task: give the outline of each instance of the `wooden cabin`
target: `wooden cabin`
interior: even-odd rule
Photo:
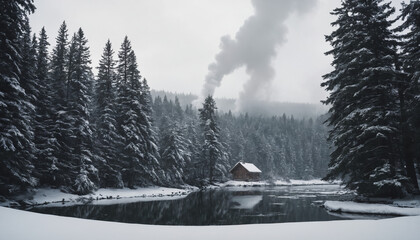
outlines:
[[[259,169],[253,164],[251,163],[239,162],[234,165],[230,171],[232,175],[234,180],[247,181],[259,181],[260,179],[261,174],[261,170]]]

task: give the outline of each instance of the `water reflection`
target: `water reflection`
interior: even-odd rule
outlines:
[[[340,186],[312,186],[310,187],[286,187],[264,188],[231,189],[213,190],[193,193],[182,199],[161,201],[139,202],[110,205],[79,205],[75,206],[34,208],[29,211],[90,219],[134,223],[170,225],[216,225],[287,222],[312,221],[322,221],[354,218],[344,215],[328,214],[326,210],[320,207],[315,203],[327,200],[334,200],[342,196]]]

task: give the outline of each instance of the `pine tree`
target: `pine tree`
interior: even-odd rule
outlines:
[[[89,64],[91,63],[89,49],[87,46],[87,40],[82,29],[80,27],[78,31],[74,36],[71,42],[69,53],[68,83],[70,88],[69,93],[72,93],[68,97],[68,109],[72,125],[69,145],[72,151],[69,159],[72,166],[69,172],[74,182],[72,187],[72,191],[78,194],[85,194],[89,193],[95,189],[95,182],[97,182],[97,169],[93,166],[92,145],[92,132],[91,125],[89,121],[90,118],[89,105],[91,98],[90,96],[93,78]]]
[[[325,54],[334,56],[333,65],[335,69],[330,73],[324,76],[325,82],[321,85],[331,92],[325,103],[332,105],[328,122],[332,128],[329,138],[334,144],[335,148],[331,155],[330,171],[325,179],[341,177],[347,186],[363,194],[381,196],[392,196],[404,194],[409,188],[407,178],[402,175],[399,150],[399,136],[397,120],[399,116],[396,91],[394,59],[396,55],[394,37],[389,29],[391,22],[387,20],[394,11],[388,4],[382,4],[381,0],[361,1],[343,1],[342,6],[334,10],[332,14],[339,18],[332,24],[339,28],[326,38],[334,48]]]
[[[95,133],[96,137],[95,149],[98,169],[100,173],[100,187],[114,187],[119,188],[124,187],[120,170],[121,171],[118,160],[118,149],[121,139],[117,132],[116,111],[115,101],[116,97],[115,94],[116,74],[115,69],[116,63],[113,58],[114,52],[110,41],[108,40],[105,46],[101,59],[99,63],[97,81],[95,95],[96,119],[95,123],[96,129]]]
[[[214,180],[214,177],[218,175],[224,177],[227,171],[223,162],[225,158],[225,153],[222,145],[219,140],[219,134],[220,130],[217,123],[216,118],[216,104],[212,96],[208,96],[205,100],[201,109],[199,109],[199,115],[203,132],[203,138],[204,142],[201,149],[204,162],[204,166],[205,170],[208,174],[208,178],[211,184]]]
[[[50,114],[51,120],[51,125],[48,127],[52,133],[54,141],[51,145],[52,149],[52,161],[49,181],[51,185],[56,187],[67,186],[71,186],[73,181],[69,173],[69,171],[72,167],[70,160],[70,155],[71,151],[70,144],[70,140],[72,125],[72,121],[69,112],[69,94],[70,88],[68,80],[68,35],[67,25],[64,21],[60,27],[58,34],[56,38],[56,43],[51,56],[50,70],[51,88],[51,103],[47,110]]]
[[[175,97],[174,104],[174,116],[176,120],[177,118],[177,121],[183,121],[184,117],[183,111],[179,101],[178,97]]]
[[[23,34],[21,38],[20,43],[21,54],[22,60],[20,69],[21,73],[21,85],[25,92],[31,104],[35,104],[36,101],[39,94],[38,87],[39,89],[36,71],[37,65],[37,54],[38,42],[31,40],[31,29],[27,18],[24,25]],[[30,112],[31,117],[35,115],[34,112],[35,109],[28,109]]]
[[[184,129],[180,127],[177,123],[173,123],[173,120],[168,117],[164,117],[161,130],[161,135],[159,144],[160,148],[160,161],[162,168],[165,173],[165,179],[169,185],[176,186],[184,183],[185,174],[184,170],[186,165],[189,161],[190,155],[187,148],[188,142],[185,138],[183,133]]]
[[[1,0],[0,5],[2,9],[0,16],[0,123],[0,194],[12,194],[31,186],[35,186],[37,183],[36,179],[32,176],[35,147],[33,141],[33,134],[30,117],[25,110],[34,108],[22,85],[21,73],[22,61],[21,50],[19,45],[25,26],[26,18],[27,14],[32,13],[35,8],[32,0],[11,1]]]
[[[119,59],[117,68],[118,72],[117,90],[118,116],[117,120],[119,128],[119,133],[122,137],[122,143],[119,155],[121,159],[122,173],[123,179],[125,186],[132,188],[139,185],[146,185],[159,183],[160,180],[157,174],[157,169],[158,163],[155,157],[151,157],[150,148],[157,149],[156,145],[147,135],[151,130],[150,117],[147,112],[149,107],[144,105],[147,98],[144,94],[140,73],[138,69],[136,57],[131,47],[131,44],[127,37],[125,37],[118,55]]]
[[[143,136],[146,141],[146,161],[150,164],[153,169],[158,169],[160,168],[158,160],[159,156],[159,150],[157,144],[157,134],[153,125],[153,118],[152,99],[150,91],[150,87],[149,87],[146,79],[144,77],[141,85],[141,89],[140,102],[143,107],[143,118],[142,122],[143,126],[142,131]]]
[[[27,101],[28,101],[29,105],[22,109],[27,115],[28,123],[28,129],[33,133],[32,140],[34,143],[34,149],[30,150],[31,156],[31,160],[35,165],[37,161],[35,159],[39,149],[37,149],[36,140],[36,126],[38,125],[36,122],[36,114],[37,112],[36,105],[38,101],[39,93],[39,86],[36,71],[37,65],[36,61],[37,55],[36,48],[38,43],[31,40],[31,29],[29,25],[29,21],[27,18],[24,25],[23,34],[20,43],[19,49],[21,50],[21,54],[22,60],[20,66],[20,79],[21,87],[24,89]],[[36,174],[33,173],[32,176],[36,177]]]
[[[54,123],[51,117],[53,114],[52,110],[53,98],[52,100],[53,95],[49,72],[48,43],[46,32],[44,28],[42,28],[39,36],[39,40],[36,49],[37,53],[36,58],[36,77],[38,81],[38,92],[36,106],[36,117],[35,140],[38,150],[36,165],[37,172],[40,176],[40,183],[50,185],[53,181],[53,177],[58,174],[54,172],[57,170],[57,160],[54,152],[59,150],[57,142],[53,134],[52,127]]]
[[[185,175],[185,181],[193,185],[199,185],[203,176],[201,171],[202,169],[200,165],[201,163],[201,159],[200,148],[201,148],[198,134],[196,130],[197,128],[195,120],[191,120],[187,125],[186,134],[186,138],[188,143],[187,148],[190,156],[187,160],[185,170],[184,169]]]
[[[405,96],[405,107],[402,112],[403,129],[403,137],[405,137],[403,144],[403,149],[406,160],[407,170],[414,185],[418,188],[418,185],[416,175],[414,168],[413,159],[417,161],[418,172],[420,173],[420,1],[410,1],[410,4],[403,4],[400,17],[403,19],[403,23],[397,29],[397,31],[401,32],[402,44],[402,48],[401,59],[403,72],[400,85],[400,95]]]
[[[153,102],[153,119],[157,122],[159,122],[159,120],[162,116],[163,113],[162,100],[160,96],[157,96]]]

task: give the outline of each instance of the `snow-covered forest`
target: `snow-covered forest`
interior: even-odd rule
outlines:
[[[330,150],[326,141],[327,129],[322,122],[326,120],[321,117],[315,119],[303,119],[297,120],[287,116],[259,117],[242,114],[236,116],[230,112],[216,116],[220,130],[220,141],[225,155],[219,165],[218,180],[228,179],[227,170],[239,161],[251,162],[257,165],[262,171],[265,179],[287,178],[302,179],[322,178],[326,173]],[[180,138],[180,146],[185,145],[187,154],[192,163],[191,167],[200,162],[200,143],[201,130],[198,125],[200,121],[196,112],[191,105],[187,105],[185,110],[181,107],[177,97],[174,101],[156,96],[153,106],[155,123],[160,134],[160,139],[167,139],[168,128],[173,138]],[[205,174],[197,177],[199,179],[207,178]],[[165,143],[161,142],[160,146],[165,148]]]
[[[153,238],[197,239],[234,238],[253,239],[257,237],[293,239],[328,239],[333,235],[345,239],[419,239],[420,213],[420,0],[386,2],[382,0],[342,0],[338,2],[315,0],[261,0],[217,2],[169,1],[104,2],[100,4],[77,0],[71,2],[42,0],[0,0],[0,239],[87,238],[111,239],[117,236],[127,239],[149,236]],[[56,29],[43,28],[44,21],[57,22]],[[219,28],[231,33],[237,28],[236,35],[220,35]],[[36,22],[35,3],[43,12]],[[330,67],[314,55],[329,58]],[[233,91],[240,89],[235,99],[224,90]],[[200,86],[184,86],[196,82],[198,77]],[[218,48],[209,44],[220,40]],[[316,82],[316,90],[308,81]]]
[[[381,0],[369,1],[343,1],[341,6],[332,12],[338,18],[333,24],[337,29],[325,38],[332,46],[332,50],[326,53],[334,58],[333,71],[325,75],[322,85],[331,94],[324,102],[330,109],[327,115],[314,118],[295,118],[286,114],[270,117],[244,113],[218,112],[214,97],[208,96],[197,110],[191,105],[181,105],[178,99],[170,100],[166,97],[157,96],[153,98],[146,78],[141,75],[136,55],[128,36],[118,45],[106,41],[99,64],[92,66],[88,39],[81,27],[76,33],[69,33],[65,22],[60,26],[56,39],[50,40],[44,27],[36,34],[31,29],[27,15],[36,10],[32,0],[3,1],[0,23],[0,194],[7,196],[20,193],[35,187],[51,187],[78,194],[87,194],[98,188],[115,188],[157,185],[166,186],[180,186],[186,184],[201,186],[229,179],[229,168],[239,161],[252,162],[262,170],[264,179],[289,178],[308,179],[325,177],[329,180],[342,179],[346,186],[363,194],[379,196],[402,196],[419,191],[417,178],[420,168],[420,104],[419,83],[420,73],[419,28],[420,4],[417,0],[404,5],[400,14],[394,14],[395,10]],[[395,27],[395,15],[402,22]],[[50,41],[56,42],[51,49]],[[92,67],[98,70],[95,75]]]
[[[79,194],[87,194],[98,188],[114,188],[146,186],[150,185],[179,186],[186,184],[200,186],[229,179],[229,170],[238,161],[252,162],[262,169],[264,179],[289,178],[307,179],[325,176],[329,150],[326,140],[327,129],[323,124],[323,119],[295,119],[291,116],[259,117],[242,114],[235,116],[230,112],[219,114],[214,99],[210,95],[198,110],[191,105],[181,106],[177,98],[173,101],[159,97],[152,99],[146,78],[141,76],[135,53],[127,36],[116,51],[111,42],[107,40],[95,76],[92,70],[88,39],[81,28],[76,33],[70,34],[64,21],[61,26],[52,49],[45,28],[36,34],[31,30],[27,14],[35,10],[32,1],[3,3],[10,12],[7,18],[2,18],[2,46],[1,131],[0,194],[7,195],[17,194],[34,187],[52,187]]]

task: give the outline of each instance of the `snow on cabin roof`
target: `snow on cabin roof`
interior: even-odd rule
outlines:
[[[261,170],[257,168],[254,164],[251,163],[239,162],[238,163],[234,165],[234,166],[230,171],[230,172],[234,169],[235,169],[238,164],[242,165],[247,171],[254,173],[261,173]]]

